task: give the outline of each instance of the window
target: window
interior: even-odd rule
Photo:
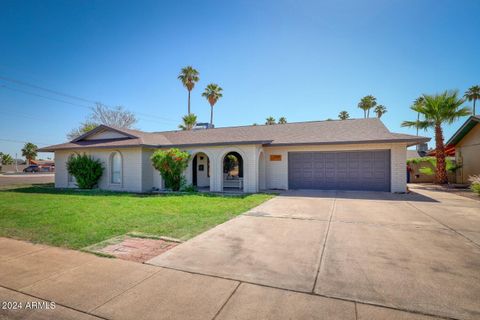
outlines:
[[[116,152],[112,154],[111,159],[111,183],[116,184],[120,184],[122,181],[122,160],[121,156],[119,152]]]
[[[71,184],[76,183],[76,181],[75,177],[73,177],[69,172],[68,174],[68,170],[67,168],[68,179],[68,183]],[[68,158],[68,160],[72,159],[75,155],[76,154],[71,154]]]

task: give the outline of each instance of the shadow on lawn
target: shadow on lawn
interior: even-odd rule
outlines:
[[[191,196],[193,195],[201,197],[229,197],[245,199],[253,195],[251,194],[239,194],[231,195],[199,192],[166,193],[137,193],[114,191],[108,191],[96,189],[89,190],[85,189],[55,188],[53,183],[47,183],[45,184],[31,184],[27,186],[24,185],[10,186],[6,188],[1,188],[0,192],[24,193],[29,194],[41,194],[64,195],[96,196],[113,196],[117,197],[121,196],[142,198],[157,197],[174,197]]]

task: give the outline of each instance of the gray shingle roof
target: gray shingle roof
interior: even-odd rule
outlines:
[[[115,147],[147,146],[158,147],[182,147],[200,145],[260,144],[272,146],[291,145],[329,144],[396,142],[405,142],[409,145],[429,141],[430,138],[395,133],[391,133],[379,119],[375,118],[359,119],[302,122],[272,125],[244,126],[230,127],[184,131],[177,131],[155,132],[150,133],[134,130],[123,131],[133,138],[106,140],[80,140],[44,148],[40,151],[52,151],[62,149],[70,149],[100,147],[104,148]],[[121,133],[123,129],[114,128]],[[104,130],[110,127],[100,126]]]

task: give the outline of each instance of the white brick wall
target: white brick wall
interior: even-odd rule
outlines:
[[[348,145],[265,147],[258,145],[221,146],[198,148],[188,148],[184,150],[193,155],[199,152],[203,152],[209,157],[211,166],[210,191],[222,191],[223,185],[223,158],[228,152],[235,151],[242,156],[244,163],[244,192],[258,192],[261,186],[262,171],[259,161],[260,152],[264,152],[264,184],[267,189],[288,189],[288,151],[319,151],[364,150],[391,150],[391,192],[406,192],[406,144],[354,144]],[[108,190],[116,190],[136,192],[149,192],[154,187],[163,189],[163,181],[158,171],[153,168],[150,159],[153,149],[131,148],[123,149],[88,149],[83,152],[101,160],[105,168],[104,176],[100,180],[99,187]],[[56,187],[74,187],[73,183],[68,185],[68,174],[66,170],[66,161],[73,151],[56,151],[55,156],[56,171],[55,182]],[[109,158],[113,151],[118,151],[122,154],[123,164],[123,180],[121,185],[110,184],[110,167]],[[192,183],[192,159],[185,173],[187,183]],[[282,161],[270,161],[270,155],[282,155]]]
[[[402,144],[391,145],[391,192],[396,192],[401,193],[406,192],[406,185],[407,181],[406,174],[406,145]]]
[[[312,146],[299,146],[277,147],[264,147],[266,158],[266,183],[268,189],[288,189],[288,151],[332,151],[365,150],[383,150],[387,149],[391,150],[391,192],[406,192],[406,144],[352,144],[350,145],[334,145]],[[270,161],[270,155],[282,155],[282,161]]]
[[[87,149],[76,152],[82,154],[84,153],[100,160],[104,167],[104,172],[99,182],[99,188],[106,190],[137,192],[149,191],[143,189],[142,182],[142,171],[143,167],[142,156],[142,152],[140,148],[124,148],[120,149]],[[68,173],[66,167],[66,163],[69,156],[74,153],[74,151],[57,151],[55,154],[55,166],[56,170],[55,179],[55,186],[62,188],[73,188],[77,186],[72,183],[68,183]],[[116,151],[120,152],[122,157],[123,175],[121,184],[111,184],[111,178],[110,155]]]

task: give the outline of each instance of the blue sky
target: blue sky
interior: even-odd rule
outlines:
[[[200,71],[200,81],[192,93],[192,109],[202,122],[209,120],[209,105],[201,96],[202,89],[212,81],[224,87],[224,96],[215,107],[215,125],[222,126],[262,123],[267,116],[286,116],[289,122],[337,118],[339,110],[347,110],[353,118],[364,116],[356,105],[362,96],[372,94],[389,109],[382,119],[392,132],[416,133],[414,129],[400,128],[401,121],[416,118],[409,108],[414,99],[422,93],[433,93],[448,89],[459,89],[462,93],[471,85],[480,84],[480,44],[478,40],[480,1],[411,0],[393,1],[169,1],[17,1],[1,0],[0,5],[0,76],[15,79],[109,105],[122,105],[139,115],[138,129],[149,131],[171,130],[176,128],[187,108],[187,93],[176,78],[181,67],[191,64]],[[32,94],[47,96],[85,106],[92,105],[87,102],[60,97],[48,92],[0,80],[0,140],[0,151],[13,154],[20,151],[22,143],[3,140],[30,141],[41,145],[65,142],[67,133],[87,117],[88,108],[46,99]],[[445,129],[448,138],[460,125],[462,120]]]

